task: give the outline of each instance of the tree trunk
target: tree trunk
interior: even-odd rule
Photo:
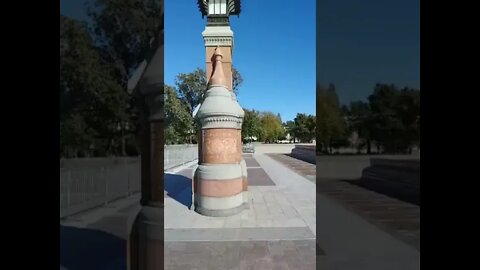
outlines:
[[[371,154],[371,141],[369,140],[367,140],[367,154]]]

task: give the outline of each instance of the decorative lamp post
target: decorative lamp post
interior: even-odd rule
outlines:
[[[163,49],[163,28],[152,44],[152,49],[148,60],[141,64],[137,73],[129,84],[129,88],[135,88],[141,97],[140,115],[141,123],[141,202],[142,208],[132,225],[128,246],[128,269],[135,270],[146,270],[163,269],[163,254],[164,224],[163,220],[164,208],[164,142],[163,138],[164,100],[163,64],[164,60]]]
[[[197,113],[196,118],[200,125],[199,140],[199,165],[194,174],[194,203],[195,211],[203,215],[212,216],[228,216],[236,214],[248,207],[247,174],[246,164],[242,157],[242,148],[241,129],[244,113],[237,100],[232,88],[232,63],[233,33],[230,28],[229,15],[240,15],[240,1],[228,0],[199,0],[198,3],[202,16],[207,16],[207,25],[202,34],[204,39],[206,50],[206,72],[208,83],[205,98]]]

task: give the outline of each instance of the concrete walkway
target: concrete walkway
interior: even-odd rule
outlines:
[[[140,195],[137,194],[128,198],[112,202],[108,206],[96,208],[86,212],[72,216],[60,221],[60,268],[66,270],[123,270],[127,269],[126,262],[126,245],[130,227],[134,218],[140,209]]]
[[[315,185],[306,178],[296,173],[262,153],[245,156],[249,177],[250,208],[234,216],[228,217],[209,217],[203,216],[189,209],[191,189],[191,179],[195,166],[190,166],[180,169],[175,173],[170,173],[165,176],[166,183],[174,179],[179,187],[168,186],[165,198],[165,269],[315,269]]]
[[[317,235],[317,242],[324,251],[325,255],[317,261],[319,269],[370,270],[382,269],[395,270],[407,270],[420,269],[420,253],[415,248],[400,241],[366,221],[359,216],[347,210],[322,194],[318,194],[317,197],[317,221],[319,225]]]
[[[420,269],[420,237],[420,207],[366,189],[351,180],[358,178],[363,168],[361,163],[363,160],[368,161],[368,157],[358,157],[342,159],[322,157],[317,165],[317,177],[316,181],[317,193],[316,201],[317,205],[317,251],[321,250],[322,254],[318,254],[317,261],[317,269]],[[276,160],[291,168],[296,172],[307,177],[311,174],[311,167],[309,163],[291,158],[286,155],[271,154],[270,156]],[[364,162],[364,166],[368,166],[368,162]]]
[[[315,234],[315,185],[311,182],[263,154],[257,154],[252,157],[246,157],[247,167],[249,171],[249,181],[250,208],[235,216],[222,218],[216,217],[206,217],[188,209],[187,205],[183,203],[185,199],[191,192],[191,182],[179,183],[183,190],[176,189],[172,197],[167,191],[165,202],[165,226],[166,232],[165,236],[167,241],[175,241],[179,236],[185,241],[185,230],[176,232],[176,229],[192,229],[209,228],[214,229],[271,228],[297,228],[308,227],[312,240]],[[194,166],[184,169],[175,174],[169,174],[165,176],[167,183],[169,178],[176,178],[176,182],[180,174],[185,180],[193,174]],[[210,240],[200,233],[195,235],[193,240]],[[258,169],[262,169],[271,182],[263,179]],[[273,238],[267,234],[258,234],[259,239]],[[265,185],[256,185],[257,182],[263,182]],[[258,165],[253,162],[258,161]],[[243,240],[239,238],[234,240]]]
[[[233,217],[214,218],[202,216],[188,208],[191,198],[191,177],[195,166],[194,162],[165,173],[166,192],[165,203],[165,269],[323,269],[362,270],[419,269],[420,254],[414,245],[410,245],[377,226],[354,209],[348,207],[323,192],[318,193],[310,171],[301,169],[304,165],[291,169],[286,164],[263,153],[245,157],[249,174],[250,208]],[[60,226],[61,268],[73,270],[90,269],[126,269],[126,241],[130,224],[140,209],[138,194],[127,199],[115,202],[107,207],[103,207],[62,220]],[[317,177],[317,185],[325,186]],[[334,194],[342,192],[337,189]],[[308,175],[301,174],[308,171]]]

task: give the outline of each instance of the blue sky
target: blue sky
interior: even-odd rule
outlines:
[[[87,9],[85,5],[90,0],[60,0],[60,13],[63,15],[74,18],[80,20],[84,20],[84,21],[88,20]]]
[[[315,0],[304,0],[292,13],[292,2],[284,0],[264,0],[260,1],[246,0],[242,2],[242,9],[240,17],[232,16],[230,20],[234,38],[233,64],[242,75],[244,82],[239,91],[238,100],[243,108],[280,113],[283,121],[292,120],[298,112],[311,114],[315,114],[315,85],[316,81],[315,64]],[[165,0],[165,83],[173,85],[176,75],[181,72],[191,72],[197,67],[205,68],[205,49],[202,34],[206,24],[206,18],[202,18],[195,1]]]
[[[364,99],[372,93],[375,83],[393,83],[397,85],[419,88],[420,84],[420,9],[418,0],[367,0],[363,1],[351,0],[320,0],[316,10],[318,19],[315,24],[315,0],[292,1],[278,0],[243,0],[241,17],[231,17],[231,23],[235,38],[233,63],[245,79],[238,97],[242,106],[249,109],[266,110],[280,113],[284,121],[293,119],[297,112],[315,114],[315,75],[321,83],[335,83],[341,103]],[[176,73],[193,71],[197,67],[205,68],[205,52],[201,33],[205,28],[206,19],[202,19],[195,0],[165,0],[165,82],[173,85]],[[83,3],[87,0],[61,0],[61,14],[80,19],[86,19],[85,9]]]
[[[294,6],[291,1],[283,0],[264,0],[260,1],[244,0],[242,4],[242,11],[239,18],[231,16],[231,26],[234,33],[234,44],[233,64],[242,75],[244,82],[239,91],[238,99],[243,108],[280,113],[283,121],[292,120],[298,112],[315,114],[315,84],[316,80],[315,65],[315,0],[302,0],[302,5]],[[199,67],[205,69],[205,49],[201,33],[205,29],[206,18],[202,19],[195,0],[165,0],[165,83],[174,85],[176,74],[190,72]],[[61,14],[80,19],[86,19],[84,3],[87,0],[73,1],[61,0]]]
[[[418,0],[367,0],[363,1],[351,0],[320,0],[317,9],[318,20],[317,25],[317,75],[320,83],[335,83],[341,103],[347,103],[354,100],[364,99],[372,93],[375,83],[393,83],[400,86],[420,87],[420,9]]]

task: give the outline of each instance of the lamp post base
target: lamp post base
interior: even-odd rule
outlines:
[[[239,213],[245,209],[246,208],[245,204],[240,204],[242,205],[233,208],[218,210],[205,209],[197,205],[195,205],[195,211],[200,214],[205,216],[216,217],[226,217],[235,215]]]
[[[163,218],[164,211],[163,207],[143,206],[133,224],[128,245],[129,252],[128,265],[128,269],[133,270],[150,270],[163,269],[164,261],[164,216]]]

